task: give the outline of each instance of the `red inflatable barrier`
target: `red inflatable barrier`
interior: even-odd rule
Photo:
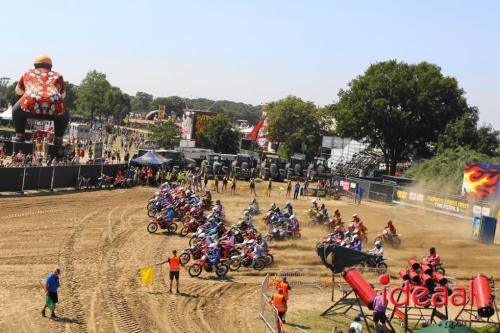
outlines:
[[[414,259],[409,259],[408,263],[412,270],[416,271],[420,269],[420,263],[419,263]]]
[[[421,283],[421,279],[418,273],[417,273],[413,270],[409,270],[408,274],[409,272],[410,281],[415,284],[419,285]]]
[[[404,280],[410,280],[410,277],[408,271],[404,269],[402,269],[399,273],[400,277]]]
[[[429,265],[423,264],[420,267],[421,269],[425,274],[432,275],[433,270]]]
[[[478,310],[478,315],[481,317],[490,317],[494,314],[495,310],[493,304],[493,298],[490,286],[490,282],[488,278],[482,274],[478,274],[472,281],[472,286],[474,295],[474,299],[475,305]]]
[[[363,278],[361,274],[356,270],[346,270],[343,275],[343,276],[346,281],[352,288],[363,302],[366,305],[370,307],[370,305],[377,294],[367,281]]]
[[[442,286],[446,285],[448,282],[448,281],[443,275],[438,272],[433,272],[432,275],[433,279]]]
[[[423,273],[420,276],[421,281],[423,285],[424,285],[428,288],[434,287],[435,284],[433,279],[430,275]]]

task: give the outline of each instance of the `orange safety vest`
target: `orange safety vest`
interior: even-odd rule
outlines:
[[[178,272],[180,269],[180,258],[177,256],[173,256],[169,258],[169,271],[172,272]]]
[[[288,290],[289,292],[289,287],[288,283],[279,281],[281,282],[278,282],[276,287],[279,291],[279,289],[283,290],[283,295],[286,301],[287,300],[288,302],[289,297]]]
[[[278,293],[277,293],[273,295],[272,300],[273,305],[275,306],[278,312],[285,312],[287,311],[285,296]]]

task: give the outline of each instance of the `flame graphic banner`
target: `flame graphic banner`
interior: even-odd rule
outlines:
[[[477,162],[467,162],[464,169],[463,194],[475,199],[484,200],[490,200],[499,199],[499,191],[498,189],[500,177],[500,165]]]

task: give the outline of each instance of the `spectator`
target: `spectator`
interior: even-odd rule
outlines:
[[[294,195],[293,199],[295,200],[298,199],[300,188],[300,184],[298,181],[295,183],[294,190]]]
[[[359,314],[355,317],[354,317],[353,321],[350,326],[350,328],[353,328],[355,332],[353,333],[362,333],[363,331],[363,327],[361,323],[361,319],[359,315]]]

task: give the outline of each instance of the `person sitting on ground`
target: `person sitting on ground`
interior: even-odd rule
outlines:
[[[16,142],[25,142],[25,131],[28,118],[51,120],[54,122],[54,132],[55,136],[54,141],[54,145],[62,145],[65,131],[69,121],[69,114],[65,107],[65,86],[63,76],[52,70],[52,59],[48,56],[45,55],[36,57],[34,64],[34,68],[29,70],[22,75],[17,84],[15,91],[20,98],[15,104],[12,109],[12,115],[16,133]]]

